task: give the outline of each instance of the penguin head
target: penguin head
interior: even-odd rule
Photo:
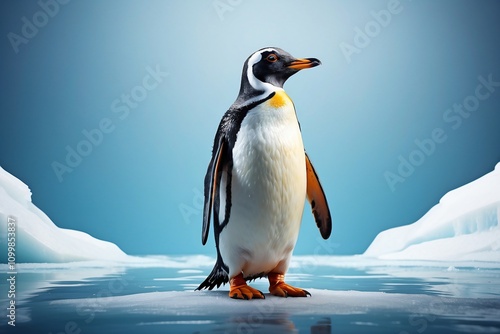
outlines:
[[[252,67],[253,75],[259,80],[277,87],[282,88],[284,83],[288,78],[302,69],[314,67],[321,64],[320,60],[313,58],[305,58],[299,59],[295,58],[285,51],[278,48],[266,48],[258,51],[251,56],[248,61],[253,57]],[[250,66],[250,61],[248,65]]]
[[[316,58],[295,58],[287,52],[277,47],[267,47],[254,52],[246,61],[243,68],[242,78],[240,91],[240,95],[252,95],[251,92],[259,92],[273,90],[276,88],[283,88],[283,85],[289,77],[303,69],[315,67],[322,63]]]

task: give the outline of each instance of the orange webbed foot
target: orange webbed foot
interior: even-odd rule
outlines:
[[[306,297],[312,295],[308,291],[303,289],[294,287],[284,282],[284,274],[269,273],[268,277],[270,284],[269,290],[271,294],[276,296],[283,297]]]
[[[264,294],[260,291],[247,285],[245,280],[241,273],[236,276],[230,280],[230,286],[229,297],[236,299],[243,299],[247,300],[254,299],[265,299]]]

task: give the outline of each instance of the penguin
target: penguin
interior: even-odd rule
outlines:
[[[214,140],[211,159],[204,180],[204,202],[201,244],[205,245],[208,237],[212,213],[217,260],[212,271],[196,290],[219,288],[223,284],[230,283],[229,297],[236,299],[261,299],[266,298],[262,292],[247,285],[247,281],[265,277],[269,280],[269,291],[272,295],[284,297],[306,297],[311,295],[308,291],[290,285],[285,282],[285,277],[298,236],[306,199],[310,202],[313,215],[322,237],[327,240],[331,233],[332,223],[328,202],[312,163],[305,151],[294,104],[283,88],[285,81],[300,70],[317,66],[322,63],[316,58],[295,58],[285,51],[276,47],[266,47],[255,52],[246,59],[243,67],[240,90],[236,99],[221,119]]]

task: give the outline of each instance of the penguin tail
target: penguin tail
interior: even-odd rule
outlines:
[[[215,287],[219,288],[220,286],[229,282],[229,279],[228,274],[219,260],[218,260],[215,265],[212,271],[206,279],[200,284],[196,290],[200,290],[205,289],[211,290]]]

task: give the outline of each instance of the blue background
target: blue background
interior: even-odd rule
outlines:
[[[324,65],[297,74],[284,85],[296,106],[306,147],[327,193],[333,217],[333,232],[329,242],[322,242],[307,206],[295,254],[354,254],[363,252],[380,230],[415,222],[447,192],[490,172],[500,160],[500,86],[459,124],[444,119],[448,109],[474,95],[480,76],[500,83],[500,1],[401,1],[395,13],[381,25],[373,18],[392,6],[390,1],[105,1],[74,1],[51,8],[53,16],[44,15],[37,1],[1,1],[0,6],[1,63],[0,92],[0,165],[31,187],[34,202],[60,227],[82,230],[96,237],[114,242],[128,254],[215,254],[212,235],[208,246],[201,246],[201,191],[215,131],[222,115],[237,96],[244,59],[261,47],[278,46],[298,57],[318,57]],[[109,119],[111,130],[88,149],[85,157],[69,172],[57,177],[52,163],[66,164],[67,146],[75,150],[86,139],[82,131],[98,128],[102,119]],[[384,175],[388,172],[397,173],[401,157],[419,164],[391,189]],[[414,141],[428,139],[435,128],[442,129],[447,139],[424,156]],[[38,33],[14,48],[9,33],[20,35],[26,21],[39,23]],[[156,87],[140,97],[142,82],[148,75],[148,68],[168,73]],[[134,93],[141,98],[133,108],[121,101],[123,95]],[[341,50],[349,44],[358,51],[348,56]],[[372,37],[359,37],[359,30],[367,30]]]

